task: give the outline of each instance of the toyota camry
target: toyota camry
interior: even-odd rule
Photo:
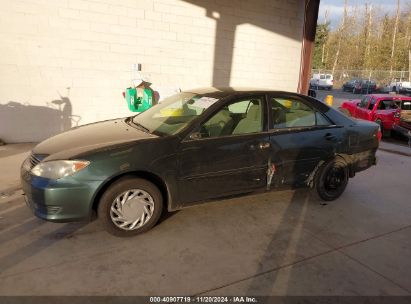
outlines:
[[[21,169],[21,181],[27,204],[38,217],[49,221],[64,222],[88,219],[95,213],[108,232],[120,236],[128,236],[147,231],[155,225],[163,212],[170,212],[204,202],[230,196],[258,192],[273,191],[287,187],[308,187],[322,200],[329,201],[337,199],[344,191],[348,182],[356,173],[376,164],[379,126],[372,122],[351,119],[338,111],[313,98],[293,93],[266,90],[206,88],[186,91],[170,97],[144,112],[132,117],[104,121],[77,127],[39,143],[23,163]]]

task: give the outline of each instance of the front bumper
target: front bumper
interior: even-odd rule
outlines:
[[[59,222],[64,222],[77,221],[90,218],[92,209],[92,202],[99,185],[95,182],[91,182],[77,181],[71,177],[58,180],[52,180],[32,175],[27,171],[21,168],[21,183],[27,205],[37,217],[41,218],[48,221]]]

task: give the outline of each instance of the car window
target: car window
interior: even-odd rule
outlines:
[[[263,122],[262,107],[262,97],[258,98],[249,98],[240,100],[223,107],[206,122],[202,126],[200,130],[201,136],[202,138],[227,136],[232,135],[254,133],[262,131]]]
[[[370,103],[368,107],[369,110],[373,110],[374,107],[376,102],[376,98],[372,98]]]
[[[403,101],[401,104],[401,109],[404,110],[411,110],[411,101],[407,100],[408,101]]]
[[[326,75],[326,79],[331,79],[332,75],[328,74]]]
[[[331,124],[327,118],[322,114],[314,109],[308,106],[300,100],[280,98],[275,97],[270,100],[272,112],[273,129],[276,129],[298,127],[302,127],[330,125]]]
[[[320,77],[320,79],[325,79],[325,75],[323,74],[321,74]]]
[[[365,96],[361,101],[359,105],[359,107],[363,108],[367,108],[365,107],[367,106],[369,101],[371,97],[369,96]]]
[[[379,110],[386,110],[397,109],[398,107],[394,100],[382,100],[379,102],[378,109]]]
[[[246,113],[248,108],[250,105],[250,104],[249,100],[245,100],[243,101],[237,102],[229,105],[228,108],[231,113],[242,114]]]
[[[150,133],[158,135],[170,135],[175,134],[184,128],[193,120],[204,112],[208,108],[218,101],[218,99],[208,96],[185,92],[183,92],[169,97],[165,99],[160,103],[152,107],[146,111],[133,117],[131,123],[137,127],[142,128]]]

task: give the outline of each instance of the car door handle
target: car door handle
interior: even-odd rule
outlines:
[[[250,150],[258,150],[256,149],[262,150],[267,149],[271,147],[271,144],[268,142],[261,142],[257,144],[251,144],[249,147]]]
[[[335,140],[336,138],[333,134],[329,133],[328,133],[324,136],[326,140]]]
[[[270,148],[271,144],[268,142],[262,142],[260,143],[259,144],[259,149],[262,150]]]

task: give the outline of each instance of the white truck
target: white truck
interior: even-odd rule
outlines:
[[[411,95],[411,82],[407,81],[403,81],[400,79],[394,79],[392,82],[382,89],[383,92],[395,92],[399,94],[410,95]]]
[[[310,82],[310,88],[313,89],[323,89],[332,90],[333,86],[333,76],[332,74],[316,73],[317,74],[313,74],[311,79]]]

